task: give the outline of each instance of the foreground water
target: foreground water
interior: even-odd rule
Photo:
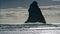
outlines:
[[[57,25],[51,24],[0,24],[0,34],[59,34],[60,32],[60,25],[58,23]]]
[[[27,30],[25,31],[0,31],[0,34],[60,34],[60,30]]]

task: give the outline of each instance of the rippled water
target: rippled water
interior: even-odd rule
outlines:
[[[59,34],[60,32],[60,25],[47,24],[0,24],[0,34]]]

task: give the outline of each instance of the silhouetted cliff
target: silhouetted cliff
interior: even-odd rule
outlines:
[[[42,23],[40,22],[45,23],[46,23],[44,17],[41,12],[40,8],[38,6],[36,1],[32,1],[34,2],[30,5],[29,11],[28,9],[29,15],[28,20],[24,23],[33,23],[37,22]]]

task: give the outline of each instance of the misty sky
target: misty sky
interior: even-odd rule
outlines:
[[[0,21],[1,23],[6,22],[6,23],[11,22],[11,23],[14,22],[14,23],[17,22],[25,22],[25,21],[28,17],[28,9],[30,5],[34,0],[5,0],[0,0],[0,12],[1,10],[0,15],[0,19],[1,17]],[[35,0],[36,1],[37,1],[40,8],[47,8],[45,7],[50,8],[52,8],[52,9],[45,10],[43,10],[41,9],[42,12],[45,17],[47,24],[48,22],[53,23],[51,22],[56,23],[60,23],[60,8],[59,10],[60,4],[60,0]],[[10,16],[11,17],[6,17],[8,16],[11,15],[12,15],[12,17]],[[53,8],[57,8],[55,9],[53,9]],[[6,14],[10,14],[8,15]],[[13,17],[14,16],[16,17]]]
[[[27,7],[25,8],[29,7],[29,5],[35,0],[0,0],[0,4],[1,8],[0,9],[3,8],[10,8],[23,7]],[[60,5],[60,1],[47,0],[36,0],[40,6],[44,6],[47,5],[45,6],[50,5]]]

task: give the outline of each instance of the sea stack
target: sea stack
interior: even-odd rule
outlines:
[[[29,14],[27,21],[24,23],[36,23],[37,22],[42,23],[46,23],[46,22],[43,15],[42,14],[42,13],[39,7],[38,8],[38,3],[35,1],[33,1],[28,10]]]

